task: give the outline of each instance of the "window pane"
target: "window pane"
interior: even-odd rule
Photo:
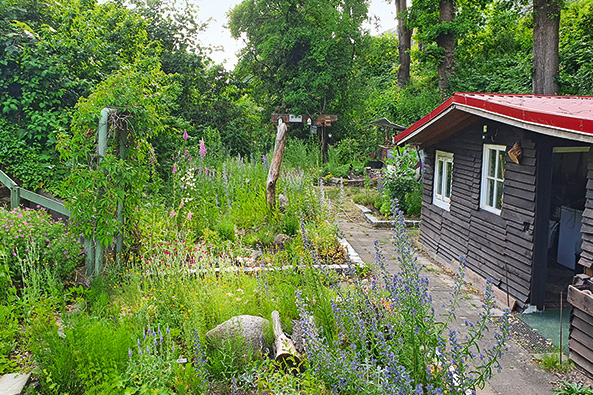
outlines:
[[[497,189],[496,192],[496,197],[495,206],[497,209],[501,209],[502,208],[503,196],[503,182],[499,181],[497,181],[496,184]]]
[[[452,162],[447,162],[446,165],[446,171],[445,192],[445,196],[446,198],[450,198],[451,194],[452,176]]]
[[[489,159],[489,163],[488,176],[493,177],[495,176],[496,172],[496,161],[497,157],[496,154],[496,150],[490,149],[488,150],[489,156],[488,154]]]
[[[437,166],[437,177],[436,194],[440,196],[442,196],[442,192],[443,168],[444,162],[441,160],[439,160]]]
[[[494,207],[494,191],[495,181],[491,179],[488,179],[487,198],[487,202],[486,204],[491,207]]]
[[[498,167],[497,178],[502,180],[504,177],[504,164],[503,157],[504,151],[498,151]]]

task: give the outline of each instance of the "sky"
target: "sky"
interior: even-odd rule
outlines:
[[[208,27],[206,31],[200,35],[200,44],[220,48],[209,55],[217,64],[223,64],[228,70],[233,69],[237,61],[236,55],[242,46],[241,43],[232,38],[228,29],[224,28],[227,22],[226,13],[236,5],[242,0],[192,0],[199,8],[198,16],[204,22],[208,22]],[[369,14],[373,19],[378,18],[376,23],[366,25],[372,35],[377,35],[391,29],[396,28],[395,15],[395,4],[388,4],[386,0],[370,0]]]

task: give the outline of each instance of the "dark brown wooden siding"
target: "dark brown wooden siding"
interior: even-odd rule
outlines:
[[[581,230],[582,236],[582,252],[578,263],[583,266],[588,267],[593,267],[593,149],[589,153],[587,183],[585,209],[583,213],[582,226]]]
[[[447,261],[458,260],[460,256],[466,256],[468,267],[475,272],[492,280],[493,284],[506,291],[507,276],[510,293],[521,306],[529,301],[533,252],[533,239],[535,196],[535,158],[537,135],[497,123],[488,123],[488,131],[494,135],[494,141],[488,139],[487,144],[506,145],[509,149],[517,141],[522,145],[523,157],[519,165],[515,164],[505,154],[505,175],[503,205],[501,216],[479,208],[483,142],[482,137],[484,123],[478,123],[435,145],[425,148],[424,189],[420,238],[422,244]],[[435,150],[454,153],[450,211],[446,211],[432,204]]]

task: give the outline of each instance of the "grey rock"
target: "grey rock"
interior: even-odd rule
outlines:
[[[255,353],[261,350],[270,349],[272,345],[267,344],[264,338],[264,328],[270,325],[270,321],[259,316],[243,315],[232,317],[232,318],[220,324],[206,333],[206,339],[214,345],[230,338],[235,337],[239,337],[244,339],[246,345],[250,345]]]
[[[7,374],[0,377],[0,394],[7,395],[16,395],[20,394],[27,383],[30,377],[30,372],[25,374]]]
[[[288,206],[289,202],[289,201],[286,195],[282,194],[279,194],[278,197],[278,203],[281,208],[284,208]]]
[[[288,236],[281,233],[277,235],[276,235],[273,242],[274,244],[277,248],[281,248],[285,246],[284,245],[291,242],[292,241],[291,237]]]

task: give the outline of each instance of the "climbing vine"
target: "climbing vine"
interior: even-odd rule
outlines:
[[[58,148],[61,159],[67,162],[72,170],[63,184],[62,194],[68,200],[66,205],[72,212],[72,226],[87,238],[93,237],[104,246],[108,246],[120,231],[117,216],[118,203],[123,203],[126,220],[122,232],[133,230],[137,213],[136,209],[150,180],[156,181],[155,161],[154,152],[149,139],[167,130],[168,116],[174,105],[177,87],[163,71],[157,58],[143,58],[132,65],[124,68],[100,84],[89,97],[79,100],[71,124],[71,133],[59,135]],[[112,109],[110,114],[106,154],[100,159],[97,150],[97,130],[101,113],[104,108]],[[120,156],[120,143],[125,147],[125,159]]]

